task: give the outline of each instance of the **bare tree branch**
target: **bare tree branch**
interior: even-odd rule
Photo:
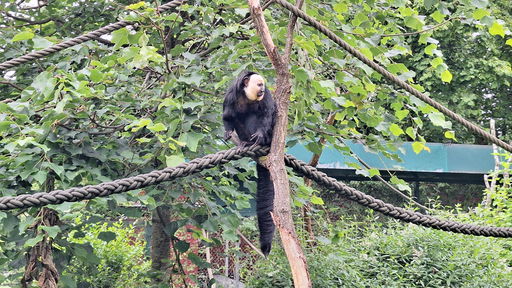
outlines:
[[[274,94],[277,108],[277,118],[273,133],[273,138],[270,152],[263,164],[269,169],[274,186],[275,195],[273,212],[271,214],[281,238],[282,243],[289,262],[295,287],[311,287],[311,282],[305,257],[296,233],[291,212],[290,190],[287,172],[284,163],[284,156],[283,158],[288,122],[288,113],[289,99],[291,91],[290,72],[288,66],[288,60],[282,58],[270,35],[270,32],[263,16],[262,9],[258,0],[248,0],[254,25],[260,37],[265,50],[276,71],[276,90]]]
[[[53,20],[49,18],[50,19],[38,20],[33,20],[29,19],[14,15],[8,12],[4,12],[4,15],[15,20],[21,21],[32,25],[40,25],[45,24]]]
[[[289,62],[293,43],[293,34],[296,23],[298,18],[295,14],[291,13],[290,20],[288,25],[287,38],[284,55],[285,62]],[[304,0],[298,0],[296,1],[296,5],[300,10],[304,3]]]
[[[25,90],[21,87],[11,82],[7,81],[0,81],[0,84],[3,84],[8,85],[20,91],[21,91]]]

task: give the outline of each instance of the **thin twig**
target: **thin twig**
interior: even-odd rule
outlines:
[[[8,85],[20,91],[21,91],[25,90],[21,87],[11,82],[7,81],[0,81],[0,84],[3,84]]]
[[[211,95],[217,95],[217,93],[207,90],[194,86],[189,86],[193,89],[202,93],[208,94]]]
[[[265,258],[264,254],[249,240],[238,230],[237,229],[237,233],[240,237],[243,240],[258,254],[262,257]]]
[[[433,30],[437,28],[446,24],[447,23],[452,21],[453,20],[460,20],[465,18],[463,17],[454,17],[446,20],[441,23],[438,24],[430,27],[426,29],[419,31],[402,33],[392,34],[382,34],[381,37],[385,37],[404,36],[408,36],[420,34]]]
[[[417,202],[412,198],[407,195],[406,195],[399,190],[393,186],[379,175],[376,175],[372,177],[374,177],[383,183],[394,192],[403,198],[411,202],[420,208],[426,210],[424,211],[429,211],[431,210],[427,207]],[[370,166],[356,154],[352,152],[353,156],[354,157],[364,166],[368,169],[369,169],[373,168]]]
[[[293,40],[293,35],[295,26],[297,22],[298,17],[295,14],[291,13],[289,22],[288,26],[286,42],[285,47],[284,56],[283,56],[286,62],[289,62],[292,48]],[[297,0],[296,3],[297,8],[300,10],[304,3],[304,0]]]
[[[115,126],[109,126],[103,125],[99,123],[95,120],[96,116],[96,112],[93,112],[93,116],[89,115],[89,118],[92,123],[101,128],[110,129],[114,129],[114,130],[118,129],[123,128],[127,125],[123,124],[122,124]]]
[[[45,24],[51,21],[53,21],[54,20],[50,18],[42,20],[32,20],[14,15],[9,13],[10,12],[4,12],[4,15],[15,20],[21,21],[32,25],[40,25]]]

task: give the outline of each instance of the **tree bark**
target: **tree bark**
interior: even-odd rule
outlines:
[[[163,284],[168,283],[169,277],[167,270],[169,265],[170,249],[170,235],[166,234],[165,227],[170,220],[170,211],[169,207],[163,206],[158,206],[152,213],[152,226],[151,249],[151,267],[155,275],[153,279],[154,284]]]
[[[277,48],[274,44],[263,15],[259,0],[248,0],[254,25],[260,37],[266,52],[276,71],[276,90],[274,96],[277,107],[277,116],[270,153],[265,164],[269,170],[274,184],[275,195],[273,217],[276,227],[279,232],[283,246],[289,262],[295,287],[311,287],[311,282],[308,271],[306,259],[299,242],[292,219],[290,193],[288,178],[284,163],[284,151],[288,122],[288,114],[289,98],[291,90],[290,75],[288,64],[288,58],[280,55]],[[289,25],[289,29],[293,31],[294,25]],[[288,38],[289,46],[291,43],[292,39]],[[289,37],[292,37],[292,33],[289,33]]]

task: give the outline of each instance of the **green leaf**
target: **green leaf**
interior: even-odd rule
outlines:
[[[143,1],[142,1],[126,6],[126,9],[131,10],[136,10],[140,8],[145,6],[147,4]]]
[[[373,58],[373,54],[371,50],[367,48],[361,48],[359,49],[361,53],[365,55],[365,56],[371,60],[375,59]]]
[[[114,31],[111,33],[112,37],[111,42],[115,43],[114,49],[117,49],[124,45],[129,43],[129,38],[128,40],[129,33],[128,29],[125,28],[121,28],[121,29]]]
[[[310,197],[312,198],[310,199],[312,204],[319,205],[324,205],[324,203],[323,199],[317,196],[314,195]]]
[[[433,44],[431,44],[426,47],[425,48],[424,50],[427,55],[433,56],[433,52],[436,48],[437,50],[437,45]]]
[[[36,36],[32,39],[32,40],[34,44],[34,46],[33,44],[34,49],[38,50],[47,48],[53,45],[54,43],[42,37]]]
[[[375,168],[371,168],[370,170],[369,168],[369,176],[372,177],[379,175],[380,175],[380,171],[379,170]]]
[[[235,8],[234,10],[236,14],[240,16],[244,16],[248,14],[246,13],[249,13],[249,9],[247,8]]]
[[[36,91],[40,93],[44,96],[46,97],[50,95],[53,91],[55,87],[55,80],[52,73],[48,72],[49,71],[45,71],[36,76],[36,77],[31,85],[31,87],[35,88]]]
[[[446,121],[445,118],[444,114],[443,114],[439,112],[431,112],[433,113],[429,113],[428,116],[431,121],[435,126],[439,126],[444,128],[447,129],[451,128],[451,123],[450,121]]]
[[[446,71],[443,71],[441,75],[441,79],[443,82],[447,82],[447,83],[451,82],[451,81],[453,77],[453,76],[449,70],[444,70]]]
[[[17,34],[12,38],[12,42],[27,40],[31,39],[36,35],[33,32],[29,31],[24,31]]]
[[[140,138],[137,138],[136,141],[140,143],[147,143],[151,142],[152,139],[144,137]]]
[[[316,55],[317,53],[317,49],[315,44],[314,41],[312,41],[306,38],[296,36],[295,39],[295,43],[301,48],[305,50],[309,53],[313,55]]]
[[[16,123],[12,121],[0,121],[0,132],[5,132],[9,130],[10,130],[11,126],[11,125],[15,125]]]
[[[175,247],[180,253],[184,253],[189,250],[190,246],[190,244],[185,241],[178,241],[175,243]]]
[[[96,264],[96,265],[100,263],[100,259],[98,257],[94,252],[94,250],[91,246],[90,244],[75,244],[73,247],[73,253],[83,261],[86,263],[92,264]]]
[[[408,16],[403,20],[405,20],[405,24],[406,26],[416,30],[418,31],[422,29],[424,25],[422,21],[415,16]]]
[[[26,241],[24,245],[24,248],[29,248],[34,246],[38,243],[42,241],[44,236],[43,234],[39,234],[34,238],[32,238]]]
[[[45,162],[43,166],[48,167],[54,171],[57,175],[63,175],[65,170],[64,169],[63,167],[58,165],[51,162]]]
[[[403,73],[407,72],[409,71],[407,67],[402,63],[395,63],[387,66],[387,69],[392,73],[397,75]]]
[[[347,4],[341,1],[333,5],[333,9],[336,13],[341,14],[345,14],[343,13],[348,12],[348,9]]]
[[[498,22],[494,22],[492,26],[489,29],[490,34],[493,35],[500,35],[501,37],[505,37],[505,30],[503,26],[504,25],[499,24]]]
[[[166,131],[167,129],[167,127],[162,123],[158,123],[156,124],[152,124],[147,126],[147,129],[153,132],[159,132]]]
[[[490,14],[490,12],[489,11],[485,9],[480,8],[474,11],[473,12],[472,17],[477,20],[479,20],[486,16],[489,16]]]
[[[294,75],[296,80],[303,82],[306,82],[309,78],[307,71],[303,68],[299,68],[294,70],[293,71]]]
[[[43,184],[46,181],[47,177],[47,172],[41,170],[36,173],[36,174],[32,176],[39,184]]]
[[[62,285],[62,287],[73,288],[77,288],[77,284],[75,280],[71,275],[61,275],[59,281],[59,285]]]
[[[324,236],[316,236],[315,239],[325,245],[330,245],[332,243],[331,239],[328,238]]]
[[[192,152],[196,152],[197,150],[198,144],[200,140],[204,138],[204,134],[193,132],[187,132],[189,133],[185,133],[181,134],[178,140],[182,142],[186,143],[186,145]]]
[[[188,259],[192,261],[192,263],[202,269],[208,268],[211,266],[210,263],[209,263],[205,261],[200,257],[193,253],[189,253],[187,256]]]
[[[507,45],[512,46],[512,37],[510,40],[509,38],[506,42]]]
[[[394,136],[401,136],[399,135],[406,133],[396,124],[394,123],[390,125],[389,129]]]
[[[39,228],[47,233],[49,237],[53,239],[57,236],[60,231],[61,233],[61,228],[58,226],[39,226]]]
[[[102,240],[108,243],[109,242],[116,239],[117,236],[116,233],[109,231],[103,231],[98,234],[98,239]]]
[[[478,8],[486,8],[488,5],[488,0],[472,0],[472,5]]]
[[[444,19],[447,16],[443,14],[438,10],[436,10],[433,14],[429,15],[438,23],[441,23]]]
[[[439,0],[424,0],[424,7],[428,10],[430,10],[434,5],[438,3]]]
[[[417,154],[418,154],[422,151],[423,151],[425,147],[425,143],[421,142],[414,142],[410,145],[412,145],[413,151]]]
[[[412,139],[414,139],[412,140],[416,139],[416,134],[413,128],[411,127],[407,127],[405,131],[408,136]]]
[[[184,162],[185,162],[183,155],[171,155],[169,156],[165,156],[166,160],[166,163],[167,167],[174,167]]]
[[[444,61],[441,57],[437,57],[433,59],[430,63],[433,68],[435,68],[444,63]]]
[[[409,111],[407,110],[399,110],[395,112],[395,116],[400,120],[404,119],[409,113]]]
[[[91,69],[90,72],[90,79],[95,83],[97,83],[103,80],[104,76],[104,74],[96,69]]]
[[[188,76],[181,76],[178,80],[178,81],[186,83],[186,84],[200,86],[202,82],[204,77],[196,71],[195,71]]]
[[[447,131],[444,133],[444,137],[448,139],[451,139],[456,140],[455,136],[455,132],[453,131]]]

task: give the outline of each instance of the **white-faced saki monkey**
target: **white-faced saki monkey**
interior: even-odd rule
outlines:
[[[265,86],[264,78],[255,72],[245,71],[238,77],[227,91],[223,105],[223,119],[225,131],[224,139],[230,139],[233,135],[233,131],[235,131],[239,139],[238,145],[244,146],[251,145],[260,145],[267,146],[271,144],[276,115],[276,105],[269,90]],[[274,187],[268,169],[257,163],[257,184],[256,207],[258,223],[260,234],[260,244],[262,252],[266,257],[270,252],[275,227],[270,213],[273,209],[274,195]]]

